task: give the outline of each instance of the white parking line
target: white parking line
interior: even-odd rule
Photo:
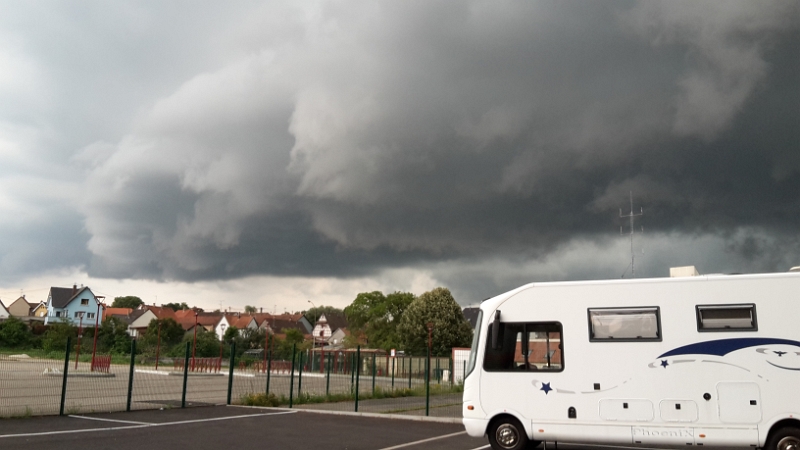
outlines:
[[[70,415],[67,417],[90,420],[109,422],[122,423],[132,424],[139,425],[149,425],[152,423],[144,422],[130,421],[110,419],[92,417],[75,415]]]
[[[381,449],[379,450],[392,450],[411,446],[416,445],[423,443],[432,441],[451,437],[459,435],[466,434],[466,431],[463,431],[450,434],[425,439],[398,445]]]
[[[491,445],[487,444],[487,445],[473,449],[471,450],[480,450],[487,449],[491,447]]]
[[[276,415],[293,414],[298,411],[281,411],[272,413],[243,415],[201,419],[197,419],[171,422],[161,423],[145,423],[133,425],[102,428],[98,428],[74,430],[68,430],[45,432],[27,433],[0,435],[0,438],[26,437],[47,436],[66,434],[103,432],[111,431],[156,427],[186,424],[238,419],[242,418],[259,417]],[[69,416],[73,418],[95,420],[103,420],[82,416]],[[137,422],[128,422],[132,424]]]

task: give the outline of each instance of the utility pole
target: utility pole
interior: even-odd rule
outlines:
[[[620,218],[629,218],[630,222],[630,245],[631,259],[630,266],[632,278],[635,278],[635,256],[633,244],[634,234],[635,234],[634,221],[635,217],[643,216],[643,208],[640,208],[640,213],[633,213],[632,190],[630,193],[630,213],[623,215],[622,213],[622,209],[620,209]],[[621,225],[620,230],[620,234],[623,235],[623,228]],[[643,233],[643,226],[641,230]],[[624,272],[623,275],[624,278]]]

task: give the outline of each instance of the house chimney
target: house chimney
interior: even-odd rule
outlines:
[[[263,313],[263,307],[260,308],[260,313],[264,314]]]
[[[73,284],[72,295],[74,295],[77,291],[77,284]]]

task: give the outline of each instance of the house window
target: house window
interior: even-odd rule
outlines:
[[[55,313],[55,317],[62,317],[62,311],[56,311]]]
[[[95,313],[87,313],[86,315],[88,319],[94,319],[95,317]]]
[[[500,323],[500,330],[498,334],[498,348],[492,348],[492,329],[496,324],[491,324],[487,333],[488,339],[483,365],[485,370],[492,372],[515,371],[548,371],[559,372],[563,370],[564,364],[562,338],[562,325],[557,322],[531,322],[527,323]]]
[[[89,305],[89,299],[81,299],[81,305],[84,306]]]
[[[756,309],[754,304],[734,304],[730,305],[696,305],[697,328],[699,332],[747,331],[757,331]]]
[[[588,308],[589,330],[590,342],[619,342],[660,341],[662,337],[660,327],[660,311],[658,307],[636,307],[632,308]]]

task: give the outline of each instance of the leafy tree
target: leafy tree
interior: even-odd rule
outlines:
[[[148,325],[148,327],[141,339],[142,345],[148,352],[152,351],[154,353],[158,344],[159,330],[159,322],[161,326],[160,336],[161,340],[161,354],[167,354],[163,349],[168,349],[176,345],[181,342],[185,334],[185,332],[181,325],[171,318],[163,319],[152,319]]]
[[[0,347],[19,347],[24,346],[30,342],[32,335],[26,324],[17,318],[12,316],[7,318],[4,322],[0,322]]]
[[[217,337],[216,333],[207,331],[201,328],[197,332],[195,355],[197,357],[212,357],[219,356],[221,344]],[[184,343],[179,346],[181,356],[185,348],[186,342],[192,343],[194,339],[194,334],[187,333],[184,338]]]
[[[246,305],[244,309],[244,312],[247,314],[252,314],[257,313],[258,309],[254,306],[248,305]]]
[[[185,309],[190,309],[188,305],[184,302],[180,303],[171,303],[163,304],[162,307],[173,309],[173,311],[177,311]]]
[[[354,302],[343,310],[348,322],[348,326],[354,334],[363,333],[369,346],[386,350],[399,347],[402,343],[397,328],[405,312],[414,299],[414,295],[406,292],[395,292],[386,296],[377,290],[373,292],[358,294]]]
[[[143,300],[136,296],[126,296],[122,297],[115,297],[110,307],[117,308],[127,308],[136,309],[144,303]]]
[[[324,306],[314,307],[309,309],[303,313],[308,320],[314,325],[321,315],[325,314],[327,317],[336,316],[344,316],[344,312],[340,309],[332,306]]]
[[[229,326],[225,331],[223,337],[223,341],[227,344],[229,344],[237,339],[239,336],[238,328],[234,326]]]
[[[42,336],[42,346],[45,351],[65,351],[68,338],[72,338],[73,346],[76,342],[77,336],[77,327],[73,326],[67,322],[54,322]]]
[[[118,318],[114,317],[109,317],[103,321],[98,330],[97,343],[97,352],[107,353],[124,354],[130,353],[131,343],[131,339],[127,331],[127,324]],[[93,328],[88,328],[84,330],[82,346],[86,351],[88,345],[93,345],[92,341],[94,330]]]
[[[432,355],[444,356],[449,355],[453,347],[469,347],[472,335],[472,329],[464,317],[461,309],[448,289],[440,287],[421,295],[410,304],[404,314],[398,327],[398,331],[402,337],[402,342],[405,350],[415,355],[425,355],[428,343],[428,323],[433,323],[432,344]]]

